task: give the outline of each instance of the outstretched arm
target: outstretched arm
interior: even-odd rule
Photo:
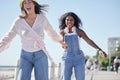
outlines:
[[[8,32],[0,39],[0,52],[1,52],[8,48],[12,40],[16,35],[17,33],[16,29],[15,25],[16,27],[16,22],[13,22],[13,23],[10,28]]]
[[[83,38],[88,44],[96,49],[100,55],[106,57],[107,55],[99,46],[94,43],[94,41],[89,38],[83,30],[79,29],[78,28],[78,33],[79,37]]]
[[[8,48],[10,44],[10,43],[15,36],[16,36],[16,31],[15,33],[14,28],[11,28],[13,29],[9,29],[11,30],[5,34],[0,40],[0,52],[1,52]]]
[[[55,41],[60,43],[64,49],[67,49],[67,45],[61,38],[53,28],[49,22],[46,17],[44,17],[45,21],[44,19],[44,28],[50,38]]]

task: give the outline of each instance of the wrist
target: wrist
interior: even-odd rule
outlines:
[[[97,51],[102,51],[102,49],[98,48]]]
[[[95,49],[98,51],[99,51],[99,49]]]
[[[60,40],[60,44],[63,46],[61,47],[66,47],[67,46],[65,42],[62,40],[61,42]]]
[[[60,43],[62,45],[66,44],[64,42],[64,41],[61,40]]]

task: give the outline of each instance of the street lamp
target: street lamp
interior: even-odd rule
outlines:
[[[116,41],[116,50],[115,50],[117,53],[119,45],[119,41],[117,39]]]

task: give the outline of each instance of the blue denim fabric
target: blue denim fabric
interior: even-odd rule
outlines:
[[[42,50],[34,52],[27,52],[23,50],[22,49],[20,59],[19,70],[18,79],[16,80],[31,80],[31,73],[34,67],[35,80],[48,80],[48,61],[47,57],[43,51]]]
[[[62,73],[62,78],[61,76],[62,80],[71,80],[71,76],[74,68],[74,72],[75,74],[76,80],[85,80],[85,58],[83,52],[80,50],[79,45],[78,37],[77,33],[73,35],[66,35],[65,34],[64,39],[68,46],[68,49],[65,51],[63,56],[62,57],[62,65],[63,63],[62,70],[63,68]]]

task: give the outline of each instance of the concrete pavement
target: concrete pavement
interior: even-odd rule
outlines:
[[[94,72],[91,71],[89,72],[85,75],[85,80],[120,80],[120,72],[117,74],[114,73],[116,72],[106,71],[97,71],[99,72],[92,71]],[[76,80],[73,74],[72,79],[72,80]],[[92,77],[92,75],[93,75],[93,76]]]
[[[86,79],[84,80],[120,80],[120,73],[116,74],[114,73],[116,72],[106,71],[99,71],[97,72],[93,72],[93,79],[91,79],[91,76],[92,72],[90,72],[90,73],[86,75]]]
[[[120,70],[118,74],[115,74],[115,72],[107,71],[97,71],[99,72],[92,71],[94,72],[91,71],[89,72],[85,75],[85,80],[120,80]],[[74,75],[72,75],[72,79],[70,80],[76,80]],[[32,79],[30,80],[35,80],[34,77],[34,75],[32,75]],[[11,79],[5,79],[8,80],[15,80],[13,78]],[[60,80],[58,79],[53,79],[56,80]],[[93,73],[93,77],[92,75]],[[0,80],[1,80],[1,79],[0,78]],[[2,78],[2,80],[3,80],[3,79]]]

